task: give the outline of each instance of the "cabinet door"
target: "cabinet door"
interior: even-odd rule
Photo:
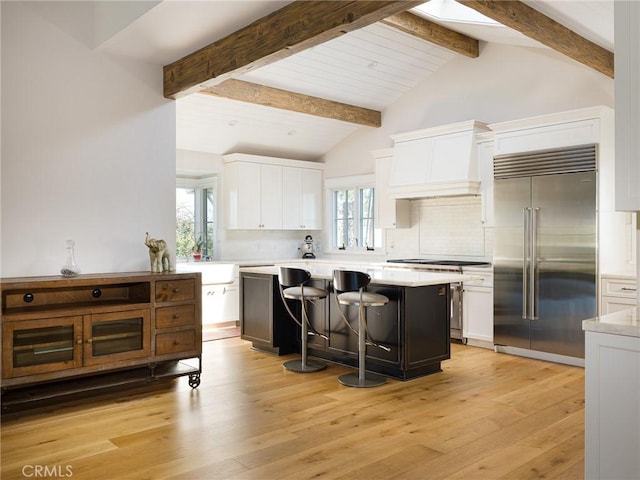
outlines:
[[[104,313],[85,316],[83,332],[85,345],[84,350],[84,365],[93,365],[109,363],[150,356],[151,352],[151,336],[150,313],[149,308],[129,311]]]
[[[290,230],[304,229],[303,222],[303,169],[295,167],[282,167],[283,191],[283,228]]]
[[[465,287],[463,297],[463,337],[480,340],[488,342],[493,342],[493,288],[481,288]]]
[[[640,25],[640,3],[633,1],[614,2],[615,40],[616,49],[615,56],[615,203],[616,210],[640,211],[640,170],[637,159],[638,152],[640,148],[640,137],[637,133],[640,129],[640,91],[638,83],[640,76],[640,37],[637,32]]]
[[[261,228],[262,223],[261,210],[262,199],[261,194],[262,188],[261,165],[252,163],[237,163],[237,186],[236,193],[237,197],[236,201],[237,205],[237,218],[235,223],[238,229],[256,229]]]
[[[493,226],[494,222],[493,211],[493,184],[494,180],[493,163],[493,141],[487,141],[478,143],[478,173],[481,184],[480,188],[481,196],[481,221],[487,226]]]
[[[393,156],[381,157],[375,160],[375,181],[376,189],[375,193],[376,211],[376,227],[389,229],[398,228],[406,228],[410,227],[410,201],[405,199],[395,199],[390,196],[388,185],[391,173]]]
[[[242,294],[241,301],[241,335],[242,339],[260,343],[272,347],[274,346],[273,337],[273,304],[272,300],[273,296],[272,283],[271,276],[266,276],[243,274],[241,277],[241,290]]]
[[[307,169],[302,169],[302,228],[309,230],[322,230],[323,179],[321,170]]]
[[[260,205],[253,205],[252,208],[256,209],[260,208],[261,217],[260,228],[280,230],[283,226],[283,198],[282,167],[275,165],[261,165],[260,201]]]
[[[283,228],[291,230],[322,230],[322,170],[293,167],[283,167]]]
[[[70,316],[66,317],[10,322],[4,322],[2,330],[2,374],[3,378],[10,378],[82,367],[82,316]]]
[[[232,321],[237,322],[239,319],[239,292],[237,283],[224,287],[223,297],[224,299],[224,305],[222,319],[224,322],[228,322]]]

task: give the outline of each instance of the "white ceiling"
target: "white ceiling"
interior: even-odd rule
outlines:
[[[242,76],[243,80],[354,105],[382,111],[458,54],[423,41],[382,24],[374,24],[264,67],[256,69]],[[255,153],[304,159],[316,159],[358,129],[369,127],[199,94],[194,94],[176,101],[177,148],[221,154],[234,152]],[[164,65],[172,62],[286,5],[289,1],[193,1],[165,0],[137,18],[125,28],[101,45],[100,49],[112,54],[135,58]],[[613,0],[598,1],[582,0],[523,0],[530,6],[570,28],[591,41],[613,51]],[[507,28],[437,21],[447,27],[483,41],[547,48]]]

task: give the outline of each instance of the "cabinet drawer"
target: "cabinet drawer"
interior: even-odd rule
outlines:
[[[161,329],[187,325],[195,325],[196,320],[195,317],[195,304],[189,304],[187,305],[183,305],[171,307],[164,307],[156,309],[156,328]]]
[[[602,277],[602,296],[612,296],[630,298],[636,298],[637,290],[635,279],[616,278]]]
[[[186,300],[190,300],[195,298],[195,282],[192,278],[188,280],[184,280],[162,281],[156,282],[156,291],[155,296],[156,302],[170,302]]]
[[[156,337],[156,355],[161,355],[173,353],[192,351],[196,350],[196,335],[195,330],[187,330],[178,332],[158,334]]]

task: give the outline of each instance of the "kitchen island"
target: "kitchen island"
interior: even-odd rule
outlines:
[[[372,346],[367,347],[367,370],[401,380],[405,380],[441,371],[441,361],[450,358],[450,284],[464,281],[472,277],[463,274],[416,271],[398,268],[376,266],[372,268],[360,265],[332,265],[324,263],[301,262],[282,265],[309,270],[312,276],[310,285],[330,291],[328,298],[310,304],[309,319],[315,330],[326,335],[327,339],[317,336],[308,336],[308,354],[346,366],[357,367],[357,336],[344,322],[338,308],[342,308],[352,325],[357,328],[358,309],[354,307],[338,307],[332,287],[333,269],[358,270],[368,273],[373,279],[366,290],[386,295],[390,302],[383,307],[369,309],[368,328],[373,340],[390,348],[389,352]],[[251,342],[254,348],[281,355],[300,351],[300,339],[299,328],[288,315],[280,297],[278,279],[279,265],[240,268],[240,313],[242,338]],[[290,302],[290,307],[299,317],[300,306],[299,302]]]

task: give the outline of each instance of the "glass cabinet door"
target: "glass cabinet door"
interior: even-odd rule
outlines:
[[[84,365],[92,365],[150,356],[150,312],[147,308],[138,310],[97,314],[86,317],[84,327]]]
[[[3,377],[8,378],[75,368],[82,365],[82,315],[57,318],[7,322],[3,326]]]

